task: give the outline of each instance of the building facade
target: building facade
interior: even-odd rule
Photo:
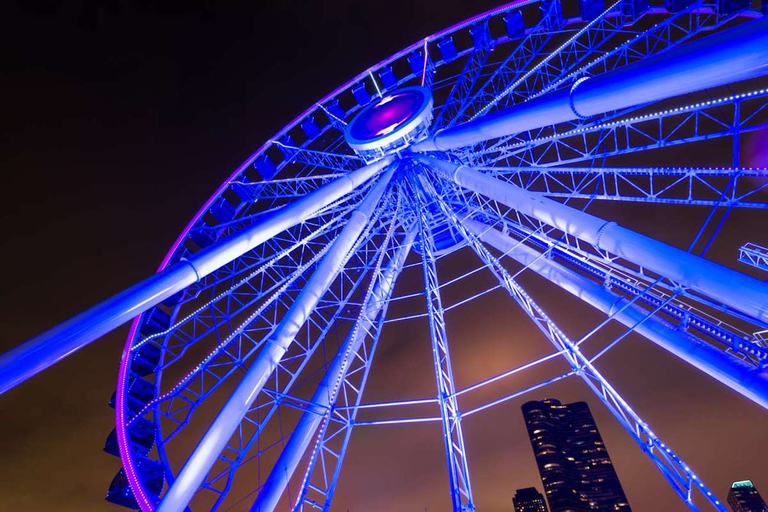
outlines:
[[[588,406],[584,401],[564,405],[554,399],[528,402],[521,407],[537,464],[551,512],[632,512],[604,443]]]
[[[514,512],[548,512],[545,499],[542,494],[538,492],[535,488],[531,487],[517,490],[513,498]]]
[[[732,485],[728,495],[728,502],[733,512],[768,512],[768,507],[755,487],[750,480],[736,481]]]

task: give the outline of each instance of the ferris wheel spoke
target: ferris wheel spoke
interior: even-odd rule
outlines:
[[[618,277],[610,276],[607,286],[599,283],[566,267],[556,258],[542,258],[540,253],[497,231],[475,221],[466,221],[466,229],[475,236],[534,271],[546,279],[588,303],[638,333],[763,406],[768,408],[768,378],[761,372],[768,357],[768,349],[728,329],[727,324],[720,325],[716,334],[711,326],[719,325],[693,310],[683,308],[680,303],[673,302],[674,295],[660,296],[647,289],[641,290],[634,286],[628,286]],[[679,326],[671,325],[660,313],[679,319]]]
[[[565,82],[607,73],[636,61],[641,60],[678,46],[705,31],[711,30],[727,22],[728,17],[718,15],[721,4],[703,0],[698,0],[621,45],[544,87],[529,98],[534,99],[552,91]],[[552,137],[551,133],[558,131],[555,126],[547,126],[500,138],[496,141],[482,143],[472,156],[472,161],[476,162],[502,148],[525,147],[533,141],[546,141],[559,138],[559,134]],[[638,117],[633,114],[646,105],[641,104],[590,118],[562,123],[561,131],[569,134],[593,131],[598,126],[610,126],[615,119],[628,118],[634,120],[649,119],[648,115]],[[678,108],[664,111],[663,114],[678,113],[685,109]],[[716,102],[706,101],[694,106],[713,105]],[[759,113],[759,109],[748,117],[754,117]]]
[[[201,339],[222,327],[279,287],[298,278],[305,269],[323,253],[335,237],[335,232],[344,217],[343,213],[333,217],[287,247],[283,244],[290,242],[277,237],[272,239],[259,248],[258,255],[252,255],[252,262],[234,271],[230,269],[220,269],[212,274],[213,278],[202,286],[191,289],[188,297],[182,297],[177,304],[177,320],[168,328],[150,334],[140,329],[138,338],[131,350],[141,350],[146,343],[153,343],[167,347],[180,346],[181,350],[165,360],[162,366],[164,368],[176,361],[197,339]],[[202,304],[197,300],[204,291],[210,292],[211,298]],[[251,271],[244,275],[242,271]],[[190,313],[188,308],[194,308]]]
[[[506,59],[501,63],[487,80],[468,98],[464,99],[457,111],[453,116],[451,124],[467,121],[472,118],[486,106],[492,102],[513,84],[519,81],[520,77],[532,64],[537,56],[543,52],[563,22],[560,6],[557,1],[543,2],[541,7],[542,15],[538,23],[530,30],[526,34]]]
[[[601,158],[702,141],[722,137],[738,137],[742,134],[768,128],[768,89],[762,88],[743,93],[702,101],[684,106],[576,128],[526,141],[515,141],[508,144],[498,144],[480,152],[489,163],[505,161],[511,166],[548,166],[570,164]]]
[[[317,390],[312,401],[322,410],[305,412],[298,426],[292,435],[288,446],[281,455],[251,510],[256,511],[270,511],[274,508],[259,508],[260,503],[270,503],[270,497],[283,490],[298,465],[301,454],[306,452],[313,435],[317,432],[316,438],[293,510],[303,510],[304,506],[315,503],[320,504],[323,510],[329,510],[336,488],[347,449],[350,440],[370,368],[394,285],[412,246],[416,233],[413,228],[404,235],[402,243],[391,256],[387,266],[377,274],[376,283],[370,291],[359,316]],[[277,489],[270,491],[270,478]]]
[[[764,298],[768,292],[768,285],[753,278],[650,238],[608,221],[528,191],[465,166],[458,166],[447,161],[421,156],[420,160],[427,165],[440,171],[445,177],[461,186],[507,205],[524,214],[529,215],[566,233],[583,240],[602,250],[638,264],[745,314],[761,324],[768,322],[768,311],[764,305]]]
[[[768,183],[764,178],[768,177],[768,168],[739,168],[629,167],[512,167],[496,166],[475,168],[499,177],[524,189],[541,193],[551,198],[574,199],[573,198],[612,201],[745,208],[768,208],[768,197],[765,193]]]
[[[295,268],[304,259],[321,250],[328,245],[345,218],[357,204],[356,197],[349,197],[349,202],[345,202],[342,207],[319,211],[317,215],[279,234],[228,264],[221,267],[187,289],[177,304],[180,308],[194,301],[203,294],[209,294],[214,298],[224,290],[236,290],[239,283],[243,282],[248,283],[262,274],[267,268],[278,266],[284,275],[291,265]],[[182,323],[186,320],[179,320],[176,324]]]
[[[582,59],[552,81],[530,96],[532,99],[552,91],[569,82],[584,76],[592,76],[607,72],[659,53],[684,43],[705,30],[710,30],[718,24],[724,22],[726,18],[718,16],[719,3],[708,0],[696,0],[679,11],[670,14],[662,20],[609,51],[586,62]]]
[[[170,441],[189,421],[196,408],[247,360],[262,345],[257,340],[259,331],[268,330],[276,325],[276,321],[262,323],[258,330],[252,326],[255,321],[268,319],[262,314],[276,303],[285,300],[285,295],[292,284],[296,281],[328,251],[326,247],[297,268],[285,278],[275,284],[244,305],[239,312],[250,310],[250,306],[267,297],[226,339],[222,341],[190,372],[168,391],[153,399],[129,420],[129,425],[151,408],[162,402],[167,401],[168,405],[163,411],[164,416],[179,424],[164,438],[164,442]],[[227,317],[220,323],[202,332],[192,333],[188,337],[178,337],[179,345],[183,347],[179,354],[169,361],[164,361],[161,370],[166,369],[180,357],[181,353],[222,326],[231,324],[233,315]],[[174,406],[173,399],[181,394],[185,403],[181,408]],[[242,337],[251,342],[251,347],[246,349],[242,348]],[[151,341],[149,338],[137,344],[136,349],[140,350],[144,343]],[[189,387],[193,387],[199,391],[190,392]],[[233,344],[238,345],[236,350],[230,349]],[[171,343],[167,340],[163,343],[166,347]]]
[[[613,49],[586,63],[581,62],[576,67],[533,94],[529,99],[534,99],[582,78],[600,75],[679,46],[704,32],[709,31],[727,22],[729,17],[720,15],[721,4],[707,0],[696,0],[677,13],[672,13],[664,19]],[[480,150],[481,154],[487,153],[489,148],[494,149],[507,145],[539,139],[555,127],[548,127],[545,129],[529,130],[512,136],[504,137],[494,143],[482,144],[486,147]],[[585,119],[563,124],[573,130],[606,123],[619,117],[627,117],[644,105],[640,105],[601,115],[593,119]],[[624,13],[632,18],[634,14]]]
[[[350,218],[341,233],[308,281],[274,333],[269,336],[260,352],[186,463],[158,506],[158,512],[183,511],[230,438],[235,431],[267,380],[276,368],[310,313],[340,271],[356,241],[367,225],[391,179],[395,169],[389,169],[379,180]]]
[[[358,270],[350,270],[348,266],[342,273],[339,282],[335,285],[338,290],[330,288],[327,293],[337,295],[323,298],[310,316],[306,329],[302,330],[302,343],[293,343],[278,366],[273,378],[267,381],[260,395],[267,400],[256,399],[258,404],[250,409],[245,418],[253,432],[248,436],[244,434],[234,437],[219,458],[220,463],[215,472],[209,475],[201,487],[216,492],[219,496],[215,506],[219,508],[230,489],[237,469],[248,461],[259,458],[266,450],[274,448],[280,444],[279,439],[255,455],[249,455],[255,442],[264,445],[261,436],[264,429],[275,414],[279,414],[278,396],[286,404],[285,398],[293,386],[297,385],[300,374],[317,347],[326,337],[332,328],[347,315],[346,311],[370,269],[370,263],[364,262],[358,265]],[[380,242],[369,230],[361,236],[366,240],[362,245],[366,246],[380,247]],[[353,253],[352,258],[361,258],[367,253],[359,248]]]
[[[308,148],[294,146],[277,141],[273,143],[278,146],[284,153],[288,162],[301,163],[315,167],[319,167],[342,173],[346,173],[358,169],[366,163],[357,155],[326,151],[313,150]]]
[[[492,256],[476,236],[466,229],[444,202],[442,207],[445,214],[464,235],[474,251],[492,270],[501,284],[557,350],[561,351],[575,373],[581,377],[659,469],[685,504],[692,510],[699,510],[692,500],[692,491],[698,489],[701,495],[716,510],[726,512],[728,511],[683,461],[651,431],[647,424],[635,413],[581,351],[577,345],[569,339],[517,282],[509,274],[496,258]]]
[[[761,76],[768,62],[768,30],[768,19],[758,19],[731,30],[713,35],[613,71],[580,82],[569,90],[554,92],[531,101],[445,129],[412,146],[414,151],[445,151],[542,127],[592,116],[607,112]],[[686,80],[692,74],[696,75],[697,81]]]
[[[359,289],[374,270],[374,264],[363,251],[358,249],[351,257],[365,260],[358,265],[358,270],[350,271],[348,266],[344,271],[341,280],[336,285],[336,296],[329,296],[335,290],[331,288],[315,309],[302,333],[303,341],[292,344],[288,351],[276,368],[274,375],[267,382],[251,408],[244,418],[250,425],[251,434],[234,437],[219,457],[222,464],[214,474],[210,474],[206,481],[211,488],[219,482],[218,489],[220,496],[213,510],[218,509],[223,503],[234,481],[237,470],[250,461],[257,460],[266,450],[262,448],[257,454],[251,453],[255,444],[263,445],[265,428],[280,412],[280,406],[296,402],[302,407],[314,407],[314,398],[308,403],[290,396],[291,390],[301,384],[301,377],[310,359],[317,349],[326,340],[332,329],[337,329],[339,324],[344,321],[350,307],[355,307],[353,303]],[[382,242],[376,237],[371,237],[362,245],[382,247]],[[383,249],[374,254],[377,260],[385,253]],[[277,448],[279,439],[269,445],[269,449]],[[390,227],[393,231],[396,223],[390,223]],[[328,307],[322,307],[322,302],[328,302]],[[383,248],[389,244],[386,239]],[[344,280],[348,281],[345,285],[341,284]]]
[[[3,369],[0,391],[5,391],[38,373],[67,355],[73,353],[102,335],[178,293],[222,266],[243,255],[270,238],[312,216],[319,209],[351,192],[379,173],[382,168],[390,164],[391,159],[384,159],[368,165],[330,183],[286,207],[263,221],[219,242],[214,246],[183,259],[141,282],[5,353],[0,358],[0,365]],[[118,404],[122,407],[124,379],[121,380]],[[122,373],[126,371],[127,366],[123,365]]]
[[[621,14],[621,8],[622,0],[618,0],[611,4],[601,13],[582,28],[577,31],[566,41],[548,54],[534,66],[506,87],[470,118],[475,119],[486,114],[496,107],[502,107],[528,100],[535,92],[540,90],[553,80],[566,74],[570,68],[569,64],[573,62],[579,63],[621,32],[624,20]]]
[[[448,467],[451,500],[453,512],[474,511],[475,507],[471,486],[467,456],[461,424],[461,417],[454,383],[443,310],[435,262],[432,234],[425,213],[427,208],[423,208],[420,223],[420,237],[422,252],[423,273],[434,364],[437,382],[438,402],[440,408]]]

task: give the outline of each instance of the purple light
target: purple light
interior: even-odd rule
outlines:
[[[350,133],[355,140],[362,141],[374,139],[390,133],[419,113],[420,108],[424,100],[424,94],[417,90],[409,90],[386,97],[377,104],[361,114],[354,122],[351,128]]]

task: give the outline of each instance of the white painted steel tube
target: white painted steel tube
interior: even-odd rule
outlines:
[[[265,341],[263,347],[179,473],[157,508],[157,512],[183,512],[187,506],[268,379],[274,371],[297,334],[308,318],[318,302],[337,276],[346,257],[355,245],[387,187],[395,170],[389,170],[382,176],[356,210],[352,212],[348,221],[328,252],[319,264],[278,326]]]
[[[319,210],[346,195],[370,179],[390,163],[392,159],[385,159],[356,170],[291,203],[260,222],[248,227],[127,289],[73,317],[53,328],[0,355],[0,395],[157,304],[246,253],[277,234],[306,220]]]
[[[369,330],[388,300],[397,277],[414,241],[416,230],[412,230],[406,237],[396,256],[381,273],[381,277],[375,284],[369,300],[365,307],[365,313],[360,319],[360,323],[350,331],[319,385],[311,400],[311,404],[302,416],[266,480],[260,490],[250,512],[270,512],[274,510],[315,434],[327,409],[335,402],[339,384],[345,377],[353,356],[359,349],[366,337]]]
[[[509,206],[521,213],[535,218],[610,253],[630,261],[708,296],[763,323],[768,323],[768,284],[746,275],[623,227],[615,223],[573,208],[548,198],[539,193],[531,192],[473,169],[421,155],[419,160],[432,168],[436,169],[461,186]]]
[[[572,88],[545,95],[535,99],[437,132],[431,137],[414,145],[413,151],[443,151],[546,126],[578,119],[727,84],[768,74],[768,18],[760,18],[618,69],[577,83]]]
[[[617,312],[613,318],[627,327],[636,326],[635,331],[651,341],[763,407],[768,409],[768,373],[688,334],[678,330],[672,325],[656,316],[645,319],[649,312],[634,304],[619,311],[630,301],[549,258],[541,257],[539,252],[484,224],[473,220],[469,220],[464,222],[468,230],[485,242],[565,290],[607,315]]]

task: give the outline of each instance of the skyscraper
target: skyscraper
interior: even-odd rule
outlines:
[[[749,479],[742,481],[737,481],[732,484],[728,497],[728,502],[733,512],[768,512],[768,507],[755,487]]]
[[[631,510],[607,451],[588,406],[584,401],[564,405],[554,399],[528,402],[521,407],[551,512],[630,512]]]
[[[542,494],[538,492],[535,488],[531,487],[517,490],[513,498],[514,510],[516,512],[548,512],[545,500]]]

